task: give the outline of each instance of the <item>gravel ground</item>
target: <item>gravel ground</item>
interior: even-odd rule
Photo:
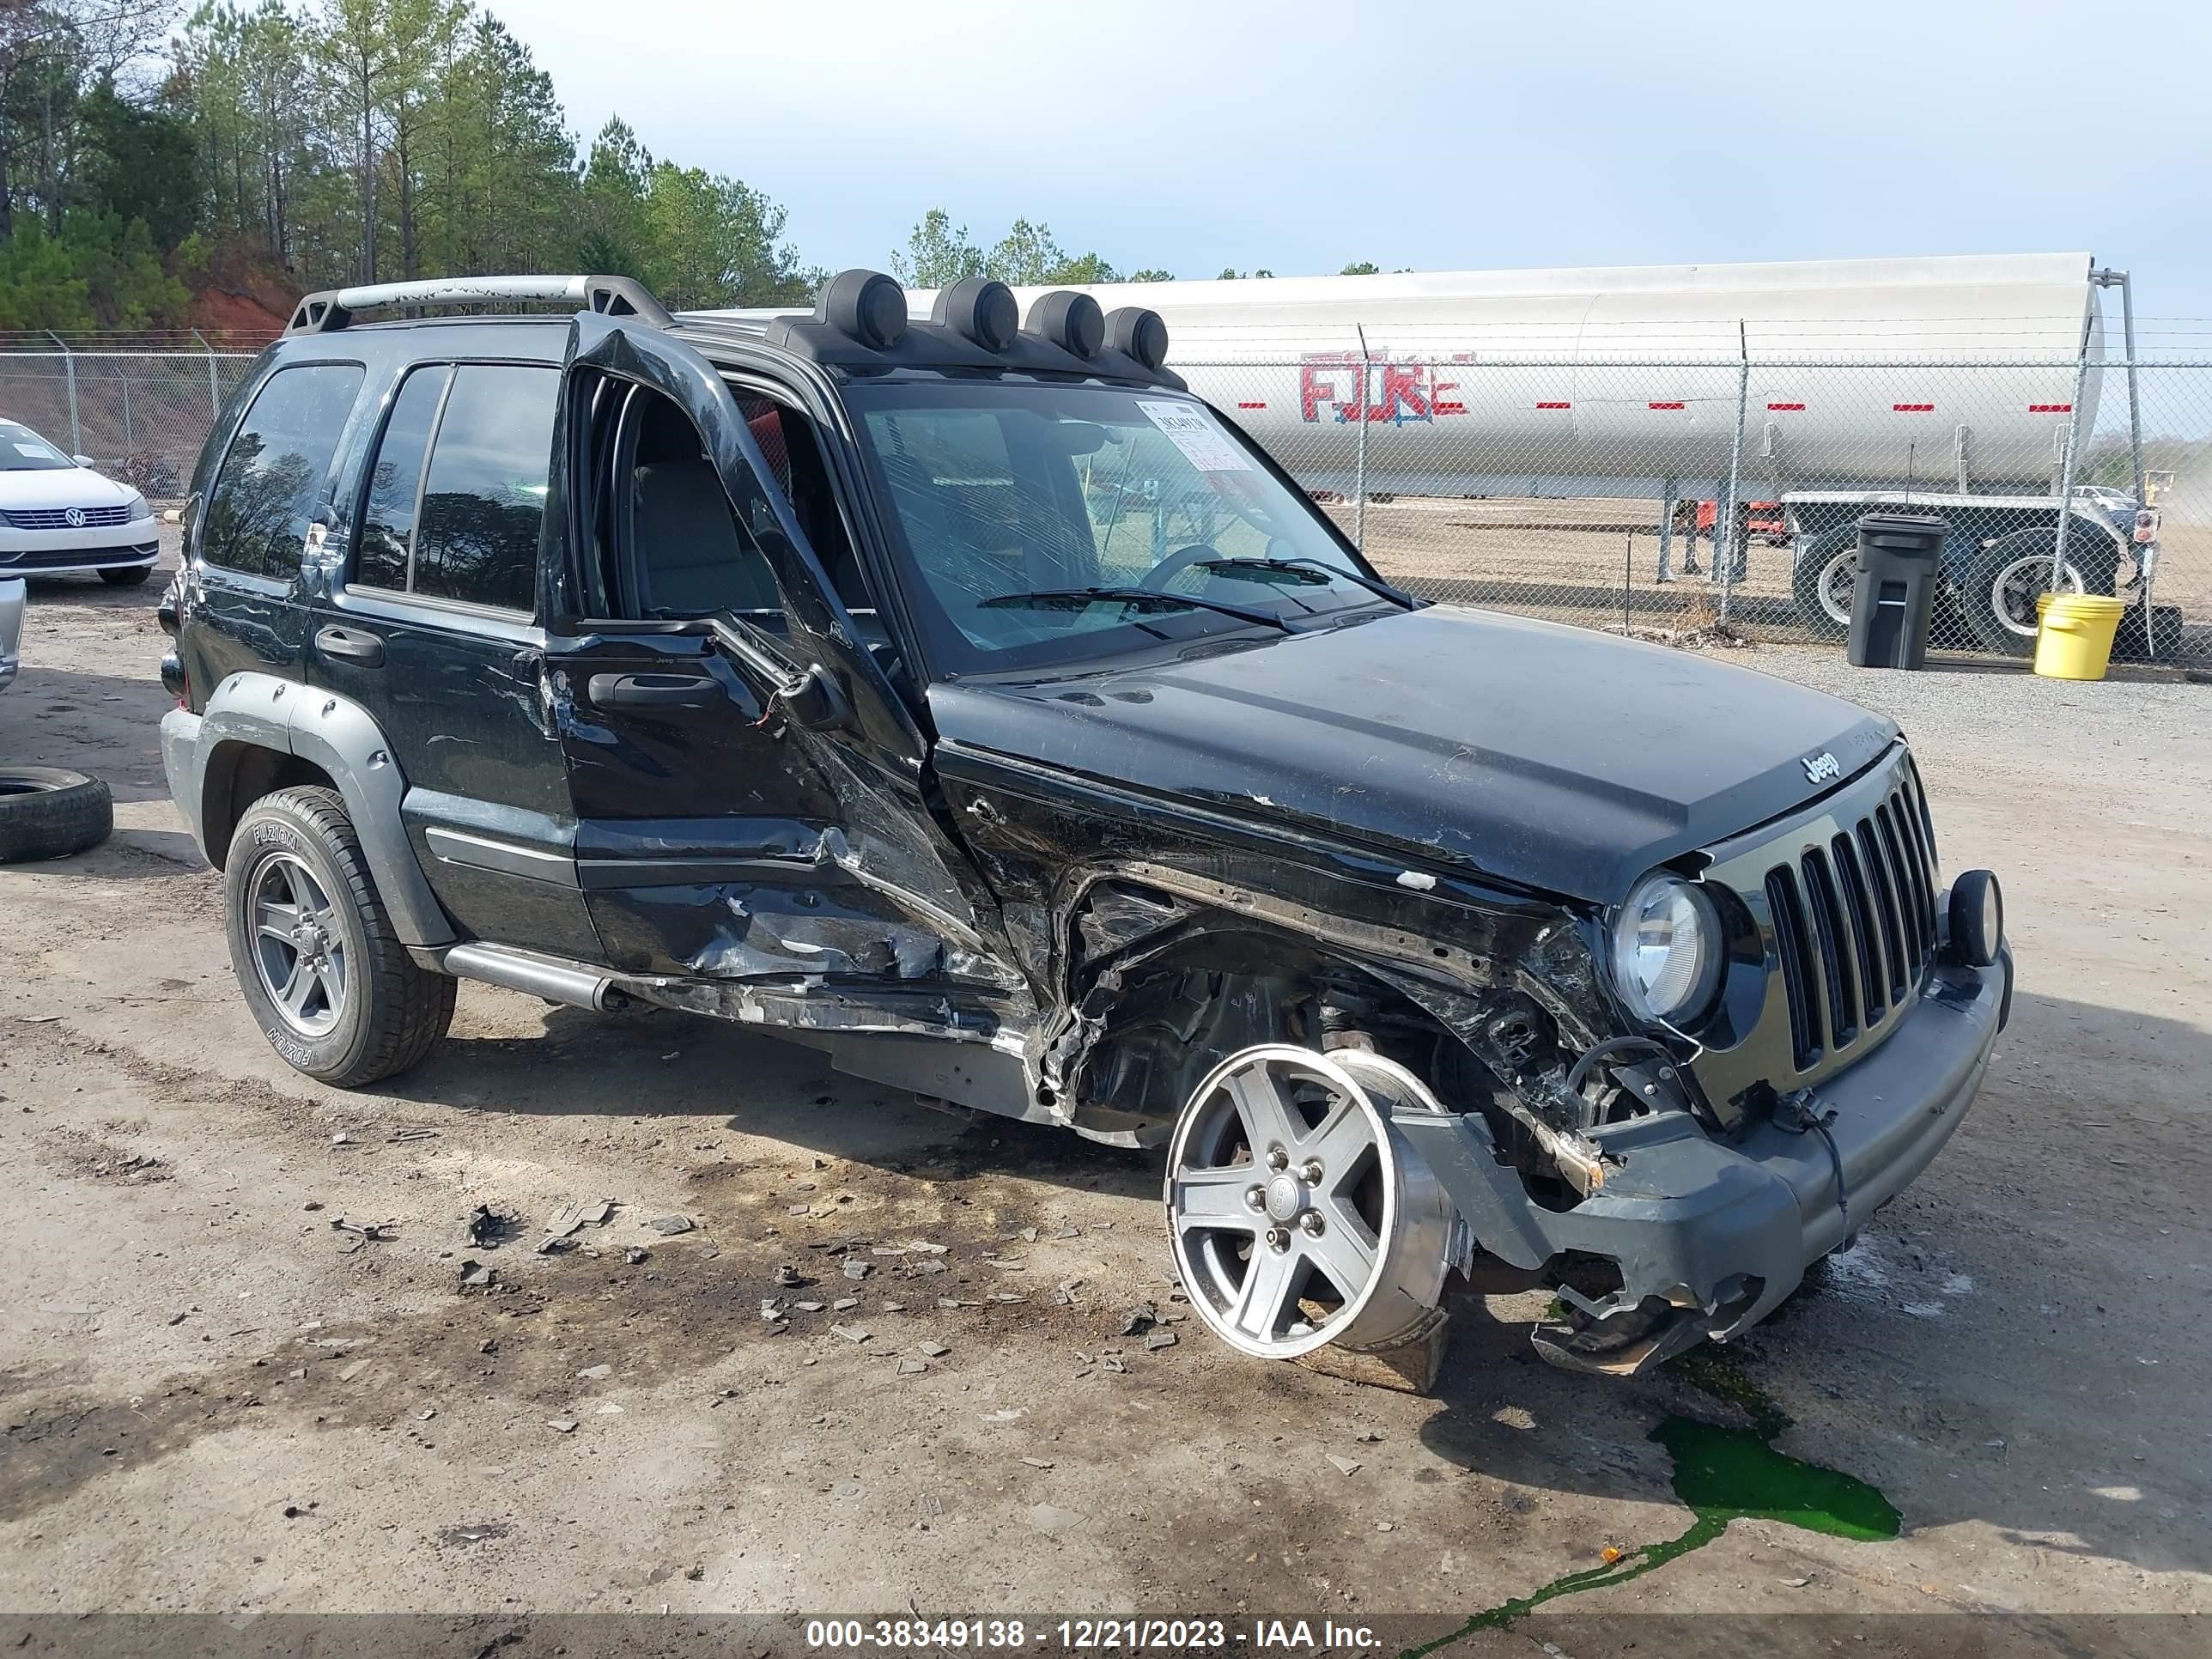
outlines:
[[[1710,1365],[1618,1384],[1549,1371],[1526,1348],[1532,1297],[1465,1296],[1440,1396],[1415,1399],[1234,1357],[1184,1321],[1161,1349],[1115,1334],[1140,1300],[1171,1315],[1154,1162],[1006,1124],[966,1124],[826,1071],[809,1050],[675,1015],[606,1021],[468,985],[451,1042],[420,1071],[376,1091],[340,1095],[291,1074],[258,1036],[233,989],[212,874],[182,832],[160,780],[155,592],[49,581],[34,589],[22,679],[0,700],[0,756],[94,770],[116,787],[118,835],[82,858],[0,870],[0,1143],[14,1273],[0,1318],[0,1606],[14,1615],[189,1610],[227,1616],[413,1610],[465,1618],[477,1648],[556,1612],[932,1612],[1395,1618],[1428,1635],[1691,1528],[1652,1428],[1674,1412],[1739,1425],[1760,1396],[1793,1419],[1775,1446],[1873,1483],[1904,1516],[1899,1538],[1864,1543],[1747,1517],[1692,1552],[1550,1605],[1595,1616],[1566,1651],[1672,1650],[1651,1616],[1833,1614],[1838,1625],[1764,1626],[1763,1647],[1978,1650],[1970,1612],[2024,1613],[2021,1644],[2082,1652],[2118,1613],[2187,1614],[2212,1593],[2212,1457],[2206,1402],[2212,978],[2207,692],[2170,684],[2057,686],[2008,672],[1854,673],[1831,653],[1756,648],[1737,660],[1856,697],[1899,719],[1921,754],[1950,869],[1987,863],[2005,878],[2022,974],[2013,1027],[1958,1140],[1811,1293]],[[612,1197],[621,1206],[565,1254],[533,1254],[538,1223],[564,1204]],[[468,1245],[463,1218],[487,1202],[532,1229],[489,1253]],[[763,1322],[759,1299],[850,1295],[857,1305]],[[848,1282],[828,1249],[858,1237],[870,1275]],[[2192,1648],[2183,1617],[2129,1638]],[[779,1291],[786,1262],[820,1285]],[[498,1282],[464,1291],[469,1259]],[[331,1224],[389,1224],[378,1243]],[[1469,1647],[1528,1646],[1491,1630]]]

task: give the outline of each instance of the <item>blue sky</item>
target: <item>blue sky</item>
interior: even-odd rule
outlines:
[[[2211,348],[2212,319],[2211,119],[2212,8],[2145,0],[2090,6],[1988,0],[1524,4],[1215,0],[880,5],[870,0],[771,5],[667,0],[490,0],[548,67],[580,131],[619,111],[659,155],[738,175],[788,206],[791,237],[812,262],[883,265],[924,208],[941,204],[984,240],[1019,214],[1048,222],[1066,246],[1193,277],[1264,265],[1283,274],[1333,271],[1353,258],[1425,269],[2083,249],[2136,272],[2139,308],[2166,346]]]

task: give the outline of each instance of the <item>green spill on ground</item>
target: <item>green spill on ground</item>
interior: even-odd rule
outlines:
[[[1674,1363],[1676,1373],[1703,1392],[1745,1409],[1755,1425],[1750,1429],[1726,1428],[1680,1415],[1668,1417],[1648,1437],[1666,1448],[1674,1463],[1674,1492],[1694,1516],[1691,1527],[1674,1539],[1631,1548],[1609,1563],[1564,1575],[1532,1592],[1478,1613],[1451,1633],[1407,1652],[1404,1659],[1417,1659],[1483,1629],[1507,1626],[1543,1604],[1569,1595],[1629,1582],[1717,1540],[1735,1517],[1779,1520],[1822,1534],[1868,1541],[1895,1538],[1900,1530],[1900,1515],[1878,1490],[1849,1474],[1784,1455],[1770,1443],[1791,1421],[1763,1391],[1722,1357],[1695,1352]]]

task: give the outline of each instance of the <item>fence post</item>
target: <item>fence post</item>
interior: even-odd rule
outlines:
[[[1675,485],[1673,477],[1663,477],[1658,536],[1659,543],[1657,582],[1663,584],[1671,583],[1674,579],[1671,568],[1671,553],[1675,502]]]
[[[2053,596],[2058,594],[2071,514],[2071,495],[2076,461],[2081,406],[2085,390],[2088,363],[2087,350],[2090,319],[2085,317],[2064,436],[2057,492],[2057,508],[2052,565],[2048,590]]]
[[[64,356],[69,410],[71,432],[71,456],[82,453],[74,354],[64,341],[57,334],[48,329],[48,335],[62,350]]]
[[[1355,511],[1354,544],[1364,553],[1364,531],[1366,501],[1366,476],[1369,416],[1369,404],[1371,365],[1363,326],[1356,326],[1360,345],[1360,387],[1354,411],[1358,422],[1355,492]]]
[[[1717,505],[1715,532],[1715,556],[1720,585],[1718,621],[1727,623],[1739,544],[1737,504],[1741,455],[1747,415],[1748,384],[1747,343],[1744,323],[1739,319],[1740,368],[1725,503]],[[1721,553],[1723,532],[1726,537],[1726,554]]]
[[[218,386],[217,367],[215,351],[198,330],[194,329],[191,334],[206,355],[208,372],[211,420],[219,416],[221,401]]]

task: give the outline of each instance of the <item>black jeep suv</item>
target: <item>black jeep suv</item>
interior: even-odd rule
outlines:
[[[223,413],[193,479],[164,678],[181,701],[161,729],[173,794],[226,884],[228,936],[241,989],[274,1047],[307,1075],[357,1086],[414,1065],[446,1031],[459,976],[592,1008],[652,1003],[776,1030],[861,1077],[1123,1145],[1164,1145],[1170,1247],[1196,1310],[1224,1340],[1258,1356],[1402,1346],[1433,1336],[1448,1273],[1503,1261],[1556,1285],[1567,1316],[1536,1338],[1559,1364],[1626,1372],[1760,1318],[1934,1158],[1978,1088],[2012,984],[1996,881],[1975,871],[1943,887],[1921,781],[1895,727],[1845,703],[1678,652],[1413,599],[1382,580],[1274,463],[1170,373],[1157,315],[969,283],[940,292],[921,321],[889,277],[848,271],[809,315],[673,317],[623,279],[515,276],[311,295]],[[503,302],[562,306],[558,315],[419,314]]]

